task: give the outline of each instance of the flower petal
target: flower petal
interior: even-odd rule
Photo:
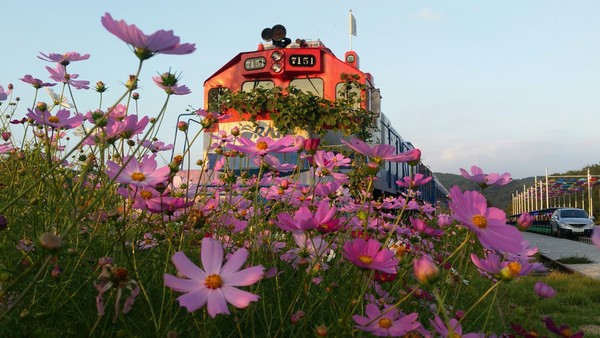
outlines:
[[[202,288],[195,291],[179,296],[177,299],[179,302],[180,306],[184,307],[190,312],[197,310],[206,304],[209,292],[207,288]]]
[[[201,259],[203,267],[208,275],[215,274],[221,274],[221,269],[223,261],[223,248],[221,242],[215,239],[206,237],[202,241],[201,255]]]
[[[237,272],[231,273],[226,275],[223,270],[222,278],[224,279],[224,286],[245,286],[253,284],[262,278],[264,274],[264,267],[260,265],[241,270]]]
[[[181,292],[190,292],[198,290],[201,286],[201,282],[197,280],[187,279],[181,279],[169,274],[164,274],[163,278],[165,286],[166,286],[176,291]]]
[[[225,298],[223,288],[219,288],[221,289],[212,290],[208,293],[207,308],[209,315],[214,318],[216,315],[221,313],[228,314],[230,313],[227,306],[226,298]]]
[[[172,261],[177,269],[179,273],[193,280],[199,281],[204,280],[207,276],[205,272],[193,263],[184,253],[180,251],[175,253],[172,258]]]
[[[227,301],[233,305],[238,308],[244,308],[248,306],[250,302],[256,302],[260,297],[256,295],[249,292],[245,291],[232,287],[226,287],[228,286],[222,288],[224,296]]]
[[[238,271],[243,265],[246,261],[248,256],[248,251],[244,248],[240,248],[232,254],[227,262],[222,267],[220,275],[224,278]]]

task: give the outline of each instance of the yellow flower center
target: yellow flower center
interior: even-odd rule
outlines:
[[[141,198],[144,199],[148,199],[152,198],[152,193],[150,191],[146,190],[142,190],[140,193]]]
[[[359,255],[358,258],[360,261],[366,264],[370,264],[374,261],[373,260],[371,257],[362,255]]]
[[[561,330],[561,336],[564,337],[571,337],[572,335],[572,333],[570,329],[568,328],[563,328],[565,329]]]
[[[507,266],[510,272],[515,276],[519,274],[522,268],[522,266],[519,262],[513,261],[514,262],[510,262]]]
[[[485,216],[478,214],[477,214],[472,217],[472,221],[474,225],[481,229],[485,229],[487,227],[488,223],[486,218],[485,217]]]
[[[143,173],[139,172],[134,172],[133,174],[132,172],[131,178],[135,181],[136,181],[140,182],[145,180],[145,175]]]
[[[56,116],[50,116],[48,119],[49,122],[54,123],[59,123],[60,121],[60,119]]]
[[[386,329],[391,327],[392,325],[392,320],[391,320],[388,318],[383,318],[378,321],[378,322],[379,327]]]
[[[206,278],[205,283],[206,287],[213,290],[222,287],[223,283],[223,281],[221,277],[217,274],[213,274],[211,275],[210,275]]]
[[[268,144],[264,141],[258,141],[256,144],[256,148],[260,150],[266,150],[268,148]]]

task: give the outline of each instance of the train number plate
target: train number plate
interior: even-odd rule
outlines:
[[[317,61],[315,56],[313,55],[291,54],[293,55],[290,55],[288,60],[288,64],[293,67],[311,67],[315,65],[316,65]]]

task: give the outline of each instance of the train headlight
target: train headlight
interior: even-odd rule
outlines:
[[[272,71],[276,73],[280,73],[283,69],[283,68],[282,64],[278,63],[274,63],[271,68]]]
[[[274,51],[271,55],[271,59],[276,62],[280,61],[283,57],[283,53],[279,51]]]

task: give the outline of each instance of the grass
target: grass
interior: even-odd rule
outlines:
[[[506,284],[496,295],[498,301],[491,305],[490,314],[487,319],[490,332],[501,332],[515,324],[520,325],[529,331],[532,330],[541,335],[552,336],[542,321],[545,316],[550,316],[556,325],[568,324],[574,334],[582,329],[587,337],[600,337],[600,281],[577,274],[569,274],[551,270],[546,276],[526,276]],[[553,287],[557,292],[553,298],[541,299],[532,292],[534,285],[538,280]],[[474,280],[473,288],[486,287],[484,282],[480,280]],[[473,328],[480,326],[484,316],[472,324]],[[489,305],[489,299],[486,306],[482,304],[482,308]]]

